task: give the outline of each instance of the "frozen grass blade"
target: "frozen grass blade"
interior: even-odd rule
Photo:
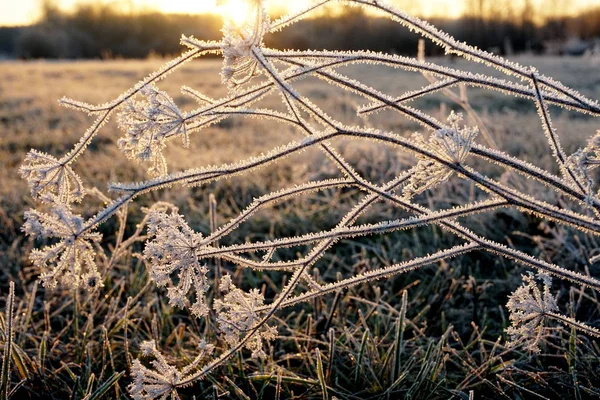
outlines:
[[[3,357],[1,374],[0,391],[0,400],[7,400],[10,386],[10,367],[13,351],[14,327],[14,313],[15,291],[15,284],[11,281],[9,285],[9,293],[6,299],[5,312],[4,341]]]
[[[405,289],[402,293],[402,296],[400,306],[400,313],[396,322],[395,326],[394,355],[392,372],[391,381],[394,382],[400,377],[402,368],[402,354],[404,347],[404,334],[406,327],[405,321],[407,308],[407,292]]]
[[[317,347],[315,351],[316,355],[316,372],[321,389],[322,396],[323,400],[327,400],[329,399],[326,381],[325,376],[320,349]]]

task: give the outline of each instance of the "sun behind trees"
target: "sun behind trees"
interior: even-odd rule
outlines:
[[[19,58],[138,58],[153,55],[171,56],[179,52],[179,34],[214,40],[220,39],[221,19],[217,14],[188,15],[180,14],[167,14],[151,8],[117,7],[120,3],[77,3],[72,11],[64,11],[52,2],[47,2],[39,22],[31,26],[6,30],[4,36],[0,27],[0,51]],[[517,2],[513,1],[466,0],[462,3],[395,1],[395,5],[416,16],[425,14],[438,27],[459,40],[467,42],[482,49],[505,53],[537,52],[556,53],[556,43],[563,44],[572,38],[586,41],[600,37],[600,7],[576,8],[569,1],[553,0]],[[413,55],[418,36],[398,29],[396,25],[382,14],[337,5],[326,12],[319,11],[277,35],[267,35],[266,42],[269,47],[301,49],[371,50]],[[243,7],[236,6],[240,15],[244,14]],[[430,46],[429,51],[435,52],[436,48]],[[150,34],[154,39],[146,40]]]

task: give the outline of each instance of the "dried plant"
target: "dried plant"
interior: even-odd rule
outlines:
[[[144,353],[156,357],[151,370],[135,360],[131,393],[137,399],[179,398],[176,391],[201,379],[245,347],[257,358],[264,356],[265,342],[275,339],[276,327],[268,324],[274,315],[287,307],[350,287],[387,278],[468,253],[487,252],[539,271],[545,283],[541,292],[529,276],[508,302],[513,327],[508,330],[513,342],[523,340],[529,350],[537,350],[548,318],[594,336],[598,331],[559,313],[559,305],[550,291],[550,276],[600,292],[600,280],[476,234],[458,222],[458,218],[508,207],[595,237],[600,235],[600,201],[591,172],[598,164],[598,136],[572,155],[566,153],[550,116],[549,105],[593,116],[600,116],[600,104],[531,68],[461,43],[425,22],[379,0],[348,0],[341,3],[377,10],[442,47],[447,52],[504,72],[509,80],[438,65],[424,59],[364,51],[349,52],[276,50],[265,47],[263,36],[277,32],[334,0],[320,0],[305,9],[271,23],[262,0],[251,0],[252,13],[241,26],[227,20],[221,42],[207,42],[184,36],[181,43],[191,49],[110,103],[96,106],[63,98],[62,104],[96,116],[96,121],[69,153],[59,160],[32,149],[20,171],[29,183],[34,197],[41,199],[50,212],[29,211],[24,231],[31,236],[56,239],[60,242],[35,251],[32,258],[42,272],[45,285],[91,286],[98,273],[94,261],[94,245],[101,241],[96,229],[141,195],[177,185],[198,186],[262,168],[309,148],[318,148],[339,170],[340,178],[303,183],[263,195],[237,216],[206,236],[192,230],[176,209],[149,212],[149,236],[144,253],[152,278],[158,287],[167,287],[169,302],[200,318],[212,318],[212,309],[228,349],[211,357],[214,345],[204,344],[197,359],[181,370],[168,363],[152,342],[143,346]],[[482,127],[460,125],[460,115],[452,113],[446,123],[408,104],[411,100],[457,86],[482,88],[530,100],[535,104],[560,176],[496,149],[475,142]],[[202,167],[169,173],[163,151],[173,138],[180,138],[186,146],[197,131],[232,116],[260,118],[294,127],[303,137],[255,157],[228,164]],[[377,235],[434,224],[463,240],[463,244],[352,276],[339,275],[336,282],[322,283],[307,274],[339,240],[368,235]],[[366,194],[330,231],[222,246],[217,243],[260,210],[293,197],[328,189],[353,187]],[[149,163],[150,179],[141,182],[111,183],[108,189],[121,195],[87,221],[70,210],[84,195],[80,178],[74,173],[74,163],[114,111],[118,113],[119,126],[126,132],[118,144],[128,158]],[[296,80],[310,75],[362,97],[369,103],[356,110],[361,117],[388,108],[418,123],[423,130],[409,139],[400,134],[365,126],[349,126],[328,115],[293,85]],[[215,100],[187,86],[181,90],[199,103],[198,109],[182,112],[170,96],[156,87],[157,82],[188,61],[210,53],[221,53],[224,59],[221,77],[230,90],[226,97]],[[416,156],[416,164],[383,185],[369,181],[339,154],[332,140],[341,137],[381,143]],[[216,292],[211,306],[209,277],[212,273],[207,266],[212,258],[255,270],[280,271],[289,275],[274,300],[267,303],[256,287],[246,291],[233,285],[230,275],[224,275],[220,285],[225,295]],[[385,93],[340,73],[339,67],[356,64],[381,65],[422,73],[432,80],[421,89],[404,94]],[[417,195],[444,186],[456,178],[469,181],[488,198],[445,209],[422,205]],[[544,184],[547,189],[566,200],[555,205],[475,170],[475,158]],[[356,225],[357,219],[379,200],[412,215],[403,219]],[[306,245],[310,249],[295,259],[273,261],[279,249]],[[272,93],[280,94],[286,112],[260,107],[260,100]]]
[[[174,209],[171,214],[158,210],[154,210],[149,213],[148,227],[151,239],[147,241],[144,254],[151,266],[151,275],[157,286],[162,287],[170,285],[167,292],[170,304],[182,308],[189,307],[193,314],[198,317],[205,317],[208,313],[208,307],[205,299],[208,288],[207,276],[208,270],[206,266],[200,265],[196,254],[202,241],[202,235],[193,231],[185,222],[182,216]],[[190,308],[187,297],[193,288],[196,300]],[[172,286],[172,274],[177,274],[177,286]]]
[[[253,336],[245,340],[245,347],[252,351],[252,358],[265,358],[263,339],[267,341],[275,339],[276,333],[276,328],[264,324],[262,329],[259,331],[255,329],[263,318],[257,310],[264,307],[264,296],[260,293],[258,289],[252,289],[247,293],[238,288],[233,284],[229,275],[225,275],[220,284],[221,289],[225,294],[223,300],[216,300],[214,307],[217,314],[217,322],[226,342],[233,347],[240,343],[241,338],[248,334]],[[254,333],[248,333],[252,331],[256,332]]]
[[[532,274],[522,276],[524,283],[509,296],[507,307],[510,313],[511,326],[506,330],[513,340],[508,345],[518,345],[523,344],[527,350],[538,353],[540,352],[539,343],[546,336],[551,336],[551,330],[547,325],[547,320],[554,320],[581,331],[593,337],[600,338],[600,331],[583,323],[577,321],[572,318],[560,314],[556,296],[551,293],[552,278],[548,274],[540,273],[537,278],[543,282],[543,290],[539,289]]]
[[[183,369],[179,370],[170,364],[160,352],[153,341],[147,341],[142,344],[141,349],[144,356],[152,356],[156,359],[152,362],[153,370],[146,367],[138,360],[134,360],[132,373],[134,381],[129,387],[130,393],[135,400],[156,399],[165,399],[170,398],[175,399],[179,399],[176,390],[180,383],[186,379],[189,374],[199,367],[200,363],[205,359],[211,356],[214,350],[214,346],[202,341],[199,345],[199,354],[190,364]]]
[[[25,216],[26,220],[23,230],[26,234],[36,238],[40,237],[60,240],[56,244],[45,247],[41,250],[34,250],[31,255],[32,262],[44,272],[41,277],[45,285],[49,287],[55,287],[59,280],[64,285],[74,287],[84,286],[95,287],[100,277],[96,265],[94,243],[100,242],[102,238],[101,234],[91,231],[78,233],[84,226],[84,219],[78,215],[74,215],[67,204],[56,203],[52,208],[49,214],[33,210],[27,212]]]

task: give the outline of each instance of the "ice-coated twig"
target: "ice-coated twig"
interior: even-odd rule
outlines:
[[[568,163],[567,157],[562,147],[560,139],[552,123],[549,110],[539,86],[539,75],[536,71],[532,71],[531,76],[531,80],[535,90],[536,100],[536,104],[540,118],[542,122],[543,129],[550,145],[553,156],[554,156],[563,175],[568,177],[578,188],[581,193],[585,194],[587,193],[586,188],[579,178]]]
[[[490,211],[508,205],[506,200],[490,200],[466,206],[456,207],[448,210],[444,210],[407,218],[401,220],[385,221],[377,223],[345,227],[339,226],[332,230],[298,236],[280,238],[268,241],[233,245],[216,248],[205,246],[196,253],[199,258],[220,256],[227,257],[234,254],[269,250],[273,248],[278,249],[304,245],[328,239],[338,240],[358,237],[367,235],[391,233],[400,230],[404,230],[435,223],[448,219],[452,219]],[[261,269],[263,265],[268,267],[268,263],[255,263],[257,265],[247,264],[251,267]]]
[[[535,93],[533,89],[525,85],[490,76],[452,68],[404,56],[370,52],[366,51],[350,51],[346,52],[328,51],[304,51],[263,49],[265,57],[289,62],[294,61],[313,62],[316,69],[339,67],[356,64],[377,65],[384,65],[409,71],[431,74],[442,79],[454,80],[463,84],[495,91],[504,94],[535,100]],[[576,101],[553,91],[543,90],[544,97],[549,102],[572,110],[600,116],[600,109],[590,110]],[[374,103],[371,107],[385,108],[380,104]],[[438,90],[435,86],[431,86],[432,93]]]
[[[447,53],[453,53],[466,59],[482,63],[486,65],[494,67],[510,75],[515,75],[524,80],[529,80],[530,74],[529,69],[513,61],[509,61],[501,57],[458,41],[446,33],[439,30],[428,23],[401,10],[394,7],[387,0],[339,0],[343,3],[354,3],[375,8],[387,14],[394,20],[412,29],[441,46],[445,49]],[[590,111],[597,113],[600,109],[600,104],[596,101],[591,101],[563,84],[541,74],[538,78],[539,82],[551,89],[576,101]]]
[[[596,211],[600,210],[600,202],[595,198],[574,189],[570,183],[570,181],[564,182],[549,173],[526,162],[514,158],[495,150],[472,144],[471,149],[475,147],[478,155],[484,158],[508,168],[512,169],[528,177],[534,177],[547,185],[552,185],[578,200],[582,203],[592,206]],[[354,92],[376,99],[393,108],[412,119],[420,123],[427,128],[437,130],[449,128],[429,116],[419,111],[402,105],[395,102],[390,102],[385,95],[368,86],[339,74],[332,71],[327,71],[317,70],[316,74],[334,83]],[[299,62],[291,62],[295,65],[306,65]]]

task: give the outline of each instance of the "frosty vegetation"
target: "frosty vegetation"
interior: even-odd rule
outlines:
[[[317,0],[310,8],[271,22],[262,0],[249,0],[253,14],[240,26],[226,19],[221,42],[207,42],[190,37],[181,38],[188,50],[114,100],[97,106],[63,98],[62,104],[97,117],[94,123],[69,153],[59,159],[32,149],[20,170],[40,206],[26,214],[25,234],[52,239],[52,244],[34,251],[32,258],[46,287],[63,286],[93,290],[103,284],[105,277],[96,262],[96,251],[102,240],[97,228],[111,218],[120,218],[129,204],[142,195],[176,186],[198,186],[272,165],[290,155],[314,146],[339,169],[339,178],[300,183],[259,197],[237,216],[206,236],[194,231],[175,207],[160,202],[150,209],[144,223],[147,234],[143,256],[156,287],[165,288],[171,306],[186,310],[196,318],[214,318],[227,349],[218,353],[216,343],[201,342],[197,358],[181,370],[168,363],[155,342],[144,342],[141,359],[134,361],[130,394],[136,399],[176,399],[178,390],[200,380],[241,349],[249,349],[255,358],[265,357],[265,349],[278,331],[272,317],[289,307],[366,282],[384,279],[471,252],[487,252],[515,262],[535,272],[544,285],[540,291],[533,274],[524,276],[522,285],[508,299],[511,345],[537,351],[550,326],[562,325],[599,338],[600,331],[563,314],[550,282],[556,278],[600,292],[600,280],[482,237],[460,224],[457,218],[501,208],[512,208],[593,236],[600,236],[600,199],[593,172],[600,162],[600,132],[573,154],[567,154],[552,123],[549,105],[596,116],[600,115],[600,104],[533,69],[458,42],[424,21],[406,14],[383,0],[348,0],[342,4],[376,9],[453,54],[496,69],[519,82],[437,65],[424,59],[364,51],[347,52],[278,50],[266,48],[263,35],[278,32],[333,0]],[[495,148],[482,127],[466,125],[460,113],[450,113],[444,122],[411,106],[410,101],[428,94],[473,86],[527,99],[535,104],[559,174],[544,170]],[[462,239],[465,243],[430,254],[352,276],[339,276],[336,282],[320,283],[307,272],[340,240],[362,236],[383,234],[434,224]],[[185,148],[200,130],[232,116],[268,119],[275,125],[292,125],[304,137],[255,157],[233,163],[171,172],[163,149],[181,142]],[[317,191],[351,186],[360,189],[365,195],[339,222],[335,229],[299,236],[221,246],[217,243],[263,208]],[[84,184],[73,168],[78,158],[114,113],[124,134],[118,144],[124,155],[148,168],[149,180],[139,182],[108,183],[110,192],[119,194],[89,220],[74,212],[85,199]],[[350,127],[334,119],[294,87],[294,81],[310,75],[364,97],[366,103],[355,111],[362,117],[389,108],[417,122],[422,128],[409,139],[397,132],[374,129],[367,123]],[[414,154],[416,164],[384,185],[377,184],[360,175],[338,152],[330,140],[341,137],[378,142]],[[186,86],[181,91],[198,102],[198,109],[183,112],[171,97],[156,85],[183,64],[207,54],[223,54],[222,81],[230,90],[225,98],[214,99]],[[338,68],[352,64],[374,64],[423,73],[431,83],[419,90],[400,95],[383,92],[341,74]],[[270,303],[258,289],[235,287],[229,274],[208,267],[214,259],[257,270],[280,271],[288,276],[278,296]],[[429,208],[417,200],[419,195],[457,179],[470,181],[489,196],[485,199],[442,210]],[[470,164],[476,157],[509,171],[543,183],[547,189],[569,200],[556,206],[476,171]],[[359,225],[355,221],[374,204],[380,201],[413,214],[409,218]],[[278,260],[274,257],[280,249],[304,245],[311,249],[292,260]],[[286,112],[260,107],[261,98],[278,92]],[[130,240],[124,239],[118,245],[127,246],[139,238],[139,231]],[[213,288],[208,278],[219,283]]]

